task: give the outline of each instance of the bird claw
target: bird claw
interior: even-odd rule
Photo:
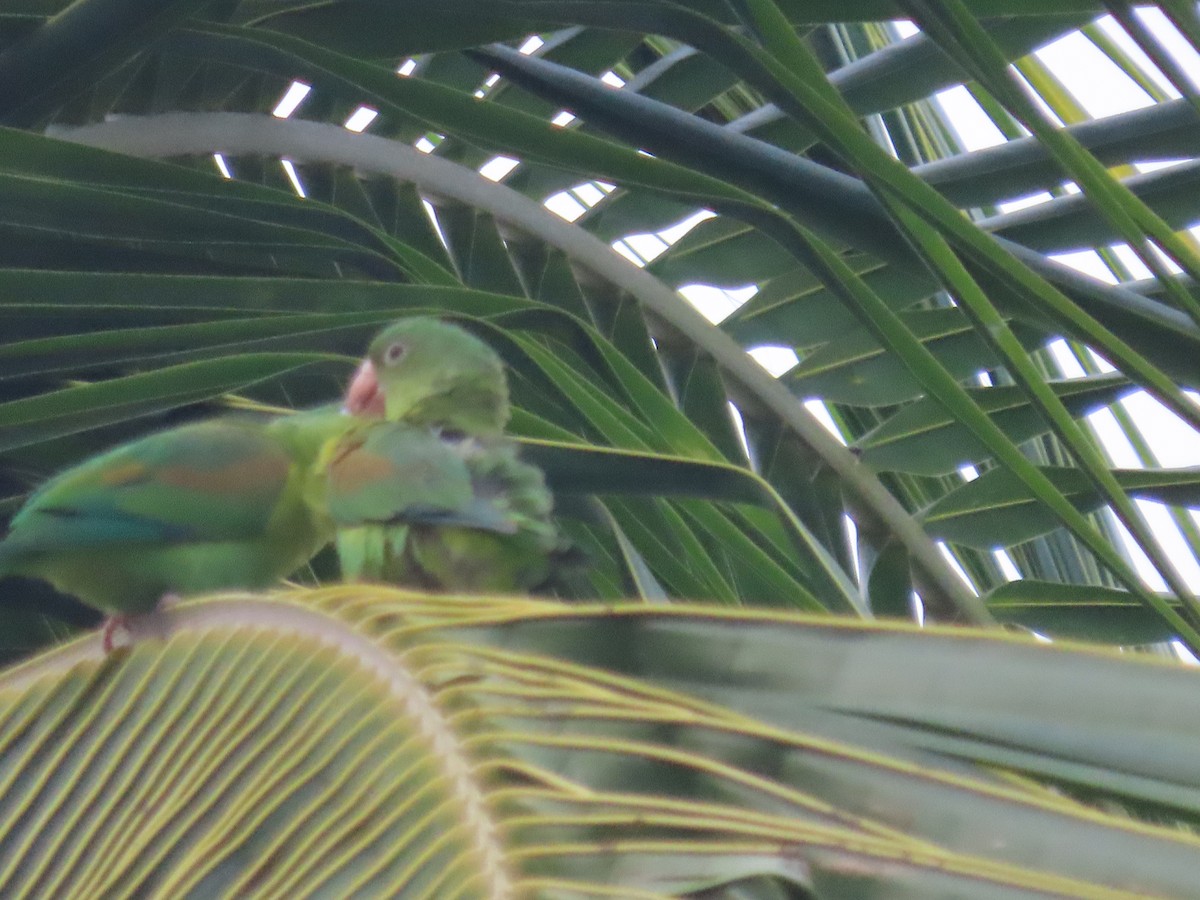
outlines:
[[[169,592],[162,595],[157,606],[158,609],[169,609],[182,602],[183,598],[180,594],[173,592]]]
[[[113,639],[117,629],[122,628],[126,630],[126,634],[133,638],[128,629],[129,621],[129,617],[125,615],[112,615],[106,619],[102,632],[102,649],[105,655],[109,654],[114,650]]]
[[[124,629],[132,645],[135,638],[134,631],[131,627],[137,617],[126,614],[116,614],[107,618],[104,624],[102,632],[102,650],[107,655],[111,653],[114,648],[114,637],[117,629]],[[169,592],[163,594],[157,605],[156,609],[168,609],[182,601],[183,597],[179,593]]]

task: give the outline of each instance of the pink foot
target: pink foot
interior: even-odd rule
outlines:
[[[105,621],[102,632],[102,649],[106,656],[111,653],[113,649],[113,640],[115,632],[120,628],[127,628],[131,617],[119,614],[111,616]]]
[[[114,635],[118,629],[124,629],[129,637],[131,644],[135,639],[134,631],[130,626],[136,621],[142,618],[140,615],[116,614],[105,620],[102,633],[102,649],[106,655],[112,652]],[[163,593],[156,606],[156,609],[168,609],[183,600],[182,595],[172,592]]]
[[[182,602],[183,598],[179,593],[169,592],[163,594],[158,603],[156,609],[168,609]]]

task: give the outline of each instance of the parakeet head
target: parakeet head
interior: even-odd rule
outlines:
[[[389,326],[372,341],[368,353],[346,393],[345,409],[352,414],[457,430],[472,434],[483,434],[502,431],[509,418],[508,388],[503,364],[496,352],[484,342],[455,325],[432,318],[408,318]]]

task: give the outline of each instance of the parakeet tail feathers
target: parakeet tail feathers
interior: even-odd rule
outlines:
[[[431,507],[423,508],[415,506],[406,508],[398,518],[396,523],[466,527],[501,534],[514,534],[518,529],[516,523],[488,502],[476,501],[461,509],[449,510]]]

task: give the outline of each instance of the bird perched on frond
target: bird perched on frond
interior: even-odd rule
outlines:
[[[104,649],[110,650],[114,630],[126,617],[152,611],[163,599],[225,589],[266,587],[298,569],[334,536],[324,496],[326,480],[316,466],[323,447],[355,424],[339,412],[281,418],[266,424],[224,419],[182,426],[134,440],[59,473],[36,490],[11,521],[8,534],[0,544],[0,574],[39,578],[110,616],[104,631]]]
[[[384,418],[396,427],[390,430],[373,429],[356,454],[335,460],[330,469],[330,511],[339,525],[338,550],[346,576],[465,592],[523,592],[539,587],[550,578],[567,545],[551,517],[553,502],[540,470],[519,460],[516,443],[502,435],[510,415],[508,385],[502,360],[489,345],[458,326],[432,318],[416,317],[399,321],[381,332],[373,341],[346,395],[346,411],[354,416]]]

